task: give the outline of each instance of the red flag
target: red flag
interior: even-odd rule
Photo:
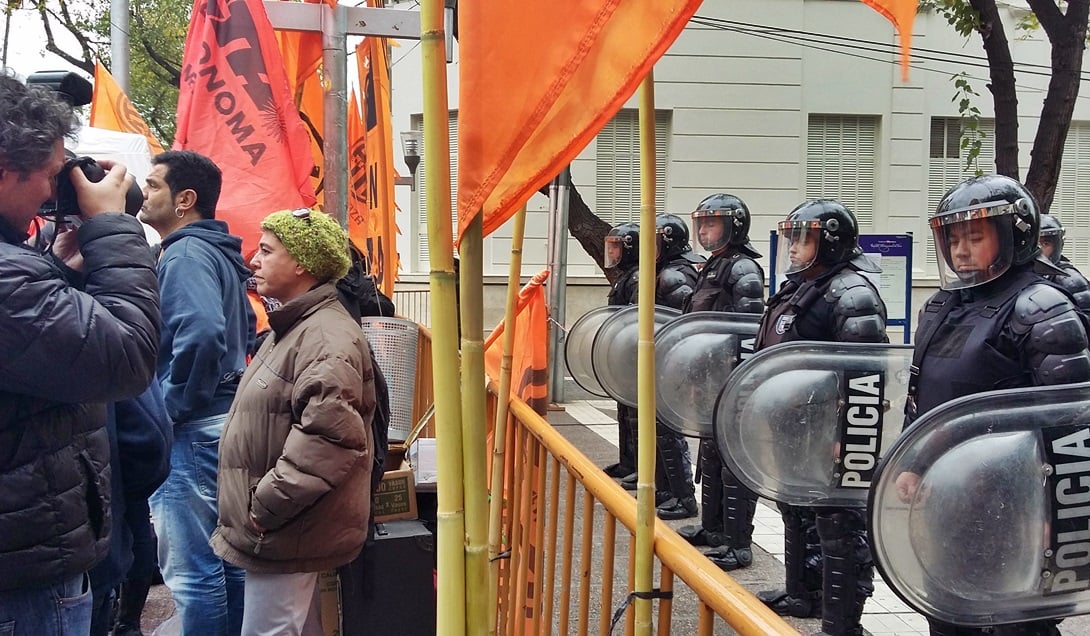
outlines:
[[[911,47],[914,19],[917,12],[918,0],[861,0],[866,4],[885,17],[895,26],[900,39],[902,78],[903,82],[908,80]]]
[[[586,0],[561,4],[552,0],[524,0],[517,2],[462,2],[459,16],[460,80],[458,200],[459,234],[482,208],[485,236],[505,222],[521,204],[571,162],[632,95],[643,78],[680,33],[702,0]]]
[[[540,415],[547,415],[548,353],[548,328],[547,305],[544,284],[550,273],[546,270],[537,274],[520,290],[517,301],[515,319],[515,339],[512,354],[512,392],[524,400]],[[486,373],[497,381],[500,375],[503,351],[503,333],[506,325],[501,321],[485,341],[485,359]]]
[[[216,216],[230,223],[232,232],[244,238],[244,252],[256,247],[260,220],[273,211],[314,205],[316,200],[310,178],[313,166],[309,138],[295,108],[274,33],[261,0],[196,0],[188,31],[183,59],[174,149],[190,149],[211,157],[223,171],[223,187]]]
[[[152,134],[147,124],[137,111],[129,98],[116,81],[100,62],[96,62],[94,76],[94,87],[89,122],[92,127],[144,135],[147,139],[149,148],[152,154],[158,154],[164,151],[159,142]]]

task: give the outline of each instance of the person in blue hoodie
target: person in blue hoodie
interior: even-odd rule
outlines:
[[[150,500],[159,541],[159,557],[163,575],[181,617],[183,636],[223,636],[239,634],[241,627],[245,572],[215,556],[208,543],[217,522],[217,473],[220,435],[255,338],[255,318],[247,298],[245,282],[252,275],[242,258],[240,238],[229,234],[227,223],[214,218],[222,182],[221,170],[208,158],[192,151],[169,151],[155,156],[143,190],[145,201],[139,217],[163,237],[157,269],[162,305],[162,329],[157,374],[175,436],[171,454],[171,474]]]

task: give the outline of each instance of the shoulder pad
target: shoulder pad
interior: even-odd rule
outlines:
[[[849,266],[853,269],[870,273],[879,273],[882,271],[880,266],[873,260],[865,254],[859,254],[849,261]]]
[[[1053,285],[1046,283],[1035,283],[1028,286],[1019,293],[1015,300],[1014,309],[1011,319],[1011,325],[1015,333],[1022,334],[1026,333],[1036,325],[1056,318],[1076,309],[1072,299],[1065,293]]]
[[[1046,283],[1033,284],[1022,290],[1016,299],[1013,313],[1009,325],[1015,335],[1024,336],[1025,356],[1036,383],[1046,385],[1085,381],[1090,380],[1090,353],[1087,349],[1088,345],[1086,320],[1066,293]]]

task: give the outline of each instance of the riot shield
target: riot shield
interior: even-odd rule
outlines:
[[[567,367],[573,379],[581,388],[596,396],[609,397],[600,385],[594,373],[591,361],[591,352],[594,339],[603,322],[625,306],[612,305],[595,308],[580,317],[567,331],[564,354]]]
[[[774,501],[801,506],[865,507],[868,490],[880,455],[889,448],[902,430],[912,348],[902,345],[842,343],[798,341],[775,345],[756,354],[733,370],[718,397],[714,412],[715,438],[725,462],[747,488]]]
[[[637,384],[638,306],[632,305],[623,308],[606,319],[598,330],[591,348],[592,367],[599,384],[609,396],[618,402],[630,407],[637,407]],[[654,309],[655,331],[681,315],[680,311],[669,307],[656,305]]]
[[[1090,383],[1055,387],[1018,389],[982,393],[952,401],[923,414],[890,449],[880,464],[871,489],[870,522],[872,551],[886,581],[904,601],[920,612],[944,622],[971,627],[1090,613]]]
[[[727,377],[740,361],[752,355],[754,342],[761,315],[706,311],[686,314],[661,327],[655,334],[656,378],[656,411],[658,419],[671,429],[685,436],[711,438],[712,434],[713,411],[716,398]]]

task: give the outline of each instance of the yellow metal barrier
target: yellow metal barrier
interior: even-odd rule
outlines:
[[[523,401],[514,397],[510,404],[509,431],[505,453],[503,555],[499,562],[500,573],[497,634],[531,635],[610,634],[614,611],[625,605],[634,584],[636,501]],[[696,625],[690,633],[706,636],[714,634],[717,618],[742,635],[799,633],[726,573],[719,569],[660,520],[656,520],[654,540],[658,590],[671,596],[657,600],[657,634],[664,636],[671,633],[675,616],[696,616]],[[422,328],[417,373],[417,418],[431,405],[431,363],[430,332]],[[624,634],[633,634],[634,608],[629,604],[620,627]],[[493,420],[497,397],[489,391],[489,421]],[[424,437],[434,436],[426,429]]]

